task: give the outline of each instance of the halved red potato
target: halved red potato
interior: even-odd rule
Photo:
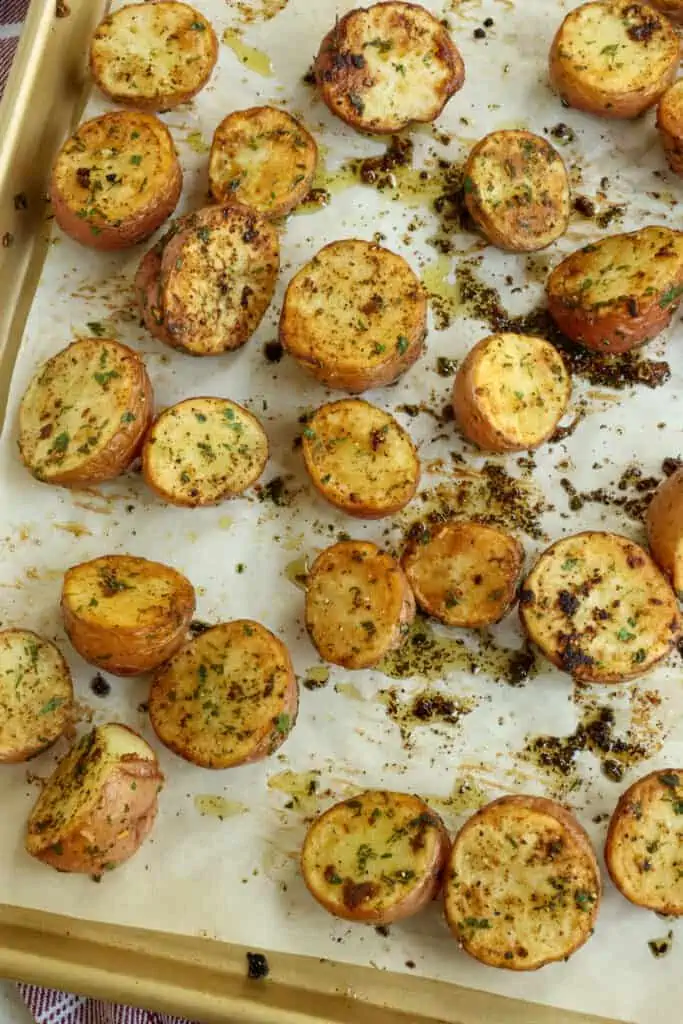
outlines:
[[[679,176],[683,176],[683,78],[668,88],[659,101],[657,112],[657,127],[667,161],[671,170]]]
[[[683,599],[683,469],[679,469],[669,477],[659,486],[652,499],[648,508],[646,521],[649,546],[654,560],[669,579],[679,599]]]

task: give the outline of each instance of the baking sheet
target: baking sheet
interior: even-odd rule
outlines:
[[[588,413],[572,436],[537,453],[534,467],[516,458],[484,460],[435,417],[448,400],[451,383],[437,372],[439,356],[458,360],[489,328],[454,289],[453,266],[499,288],[506,310],[518,314],[537,307],[545,267],[604,230],[577,214],[562,241],[541,257],[503,256],[462,230],[450,232],[453,253],[441,254],[443,218],[432,211],[438,158],[460,163],[473,141],[493,128],[523,126],[541,133],[564,121],[576,135],[563,149],[577,192],[598,199],[599,208],[626,207],[611,229],[677,221],[678,184],[667,172],[656,142],[652,116],[623,126],[602,123],[562,109],[545,84],[546,51],[564,9],[538,2],[425,6],[448,18],[467,64],[468,82],[447,108],[437,127],[414,132],[416,167],[427,166],[431,183],[417,190],[417,175],[397,170],[397,190],[354,184],[344,161],[383,153],[386,142],[358,137],[332,119],[301,79],[326,29],[352,3],[204,3],[197,4],[226,39],[212,84],[191,106],[164,116],[177,141],[186,174],[182,210],[205,202],[207,147],[215,125],[229,110],[259,102],[278,103],[302,117],[323,145],[331,204],[290,218],[283,230],[283,271],[271,313],[245,350],[218,360],[196,361],[163,348],[141,331],[132,307],[131,280],[141,252],[106,257],[86,251],[56,232],[19,357],[0,451],[3,625],[22,624],[57,638],[74,668],[85,720],[123,719],[152,737],[143,711],[147,682],[113,679],[111,696],[98,700],[88,688],[94,672],[72,652],[61,630],[57,606],[62,572],[71,564],[106,552],[127,551],[168,561],[189,575],[200,592],[198,618],[210,622],[245,614],[261,620],[288,642],[300,677],[321,681],[320,663],[301,630],[303,595],[292,582],[305,560],[344,531],[396,547],[409,524],[443,502],[460,503],[463,514],[497,513],[490,482],[501,468],[518,481],[523,497],[499,499],[531,558],[548,540],[584,528],[605,526],[642,540],[637,486],[616,486],[629,466],[658,478],[662,459],[682,451],[677,403],[682,372],[675,327],[648,348],[648,359],[667,359],[672,377],[662,388],[609,389],[577,378],[575,403]],[[168,782],[154,835],[135,860],[96,885],[86,879],[53,874],[23,855],[20,827],[36,795],[35,777],[49,773],[55,754],[2,771],[0,785],[7,824],[0,840],[0,898],[8,902],[100,921],[179,932],[421,974],[511,996],[636,1021],[675,1021],[683,984],[677,971],[678,947],[660,961],[652,958],[646,942],[677,928],[627,904],[608,884],[595,938],[569,962],[521,978],[481,967],[457,950],[436,908],[383,934],[329,919],[306,894],[295,864],[307,816],[357,786],[387,786],[421,792],[455,828],[476,805],[503,792],[559,792],[601,845],[606,824],[591,820],[611,809],[628,781],[658,765],[682,764],[678,658],[636,686],[599,691],[599,703],[616,707],[617,730],[653,753],[615,784],[588,750],[577,756],[577,770],[559,780],[519,757],[528,735],[573,733],[589,698],[544,662],[523,688],[495,681],[491,669],[509,660],[501,653],[476,657],[477,675],[466,670],[458,638],[478,649],[472,635],[435,629],[427,637],[442,653],[408,680],[331,668],[326,686],[303,690],[298,726],[279,754],[268,762],[223,773],[207,773],[159,751]],[[273,365],[264,358],[264,344],[274,339],[283,289],[296,268],[329,240],[380,233],[420,271],[437,296],[426,355],[396,387],[368,396],[398,414],[420,446],[426,470],[418,500],[392,523],[363,524],[335,513],[311,494],[295,444],[301,414],[325,400],[326,392],[285,359]],[[71,340],[101,328],[145,354],[159,407],[193,394],[219,393],[243,402],[264,419],[273,454],[264,481],[285,477],[286,506],[256,497],[193,513],[162,507],[134,473],[90,493],[70,494],[30,480],[16,458],[16,404],[35,366]],[[456,701],[450,720],[420,726],[400,712],[412,696],[439,691]],[[582,493],[605,489],[626,507],[591,499],[573,511],[563,478]],[[492,634],[496,649],[522,646],[514,615]],[[485,40],[474,40],[473,31],[489,16],[495,20]],[[107,108],[95,96],[88,117]]]

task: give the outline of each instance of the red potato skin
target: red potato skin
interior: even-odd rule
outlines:
[[[560,330],[570,339],[588,349],[605,354],[621,354],[643,345],[652,340],[668,326],[679,304],[675,302],[664,308],[660,308],[657,295],[640,314],[631,317],[624,303],[618,310],[601,315],[594,311],[585,311],[577,307],[568,307],[552,292],[552,274],[548,284],[548,311]]]
[[[162,309],[160,299],[160,276],[163,248],[159,242],[145,254],[137,270],[134,284],[136,297],[141,317],[145,326],[151,335],[164,343],[169,344],[169,338],[164,326]]]

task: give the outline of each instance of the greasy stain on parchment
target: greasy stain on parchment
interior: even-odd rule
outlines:
[[[238,801],[230,800],[219,795],[209,794],[199,794],[194,797],[194,805],[196,809],[202,816],[213,817],[222,821],[228,818],[240,815],[248,812],[248,807],[244,804]]]
[[[226,29],[222,36],[222,41],[234,54],[244,67],[262,77],[273,77],[272,63],[268,54],[246,43],[243,38],[240,29]]]

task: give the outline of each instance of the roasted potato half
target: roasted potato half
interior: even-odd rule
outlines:
[[[183,217],[172,231],[142,259],[136,278],[136,290],[143,320],[157,339],[195,356],[215,355],[241,347],[257,329],[271,301],[279,269],[279,245],[276,228],[254,211],[235,204],[225,207],[209,207]]]
[[[52,171],[50,193],[55,219],[64,232],[83,245],[102,250],[116,250],[130,247],[147,239],[170,215],[176,207],[182,189],[182,173],[171,135],[166,126],[153,115],[135,111],[114,111],[83,123],[63,146],[58,154]]]
[[[154,676],[149,701],[149,713],[154,730],[162,743],[182,758],[204,768],[224,769],[260,760],[275,752],[288,736],[296,720],[298,708],[298,685],[288,650],[278,638],[258,622],[238,620],[214,626],[188,644]]]
[[[521,622],[530,638],[550,661],[582,682],[615,683],[642,676],[669,654],[680,632],[680,619],[675,596],[667,581],[646,552],[638,545],[620,535],[597,532],[585,532],[559,540],[543,553],[522,586],[519,596]]]
[[[471,817],[456,836],[445,876],[445,908],[447,921],[461,948],[486,965],[520,971],[533,970],[555,961],[565,960],[590,938],[596,921],[601,895],[600,872],[590,840],[579,822],[558,803],[545,798],[519,795],[494,800]]]
[[[666,769],[652,772],[634,783],[623,793],[612,816],[605,845],[605,861],[612,880],[621,893],[634,904],[665,915],[683,915],[683,769]]]
[[[156,0],[156,2],[131,4],[109,14],[96,29],[90,46],[90,70],[95,83],[115,103],[147,111],[164,111],[191,100],[208,82],[217,59],[218,43],[215,32],[206,18],[189,5],[171,0]]]
[[[329,913],[348,920],[376,924],[388,924],[412,916],[428,905],[441,891],[444,867],[450,851],[450,840],[441,819],[418,797],[402,793],[383,791],[366,791],[333,806],[315,820],[307,833],[301,856],[301,870],[306,885],[313,896]]]
[[[401,2],[384,2],[350,11],[340,19],[324,38],[314,66],[315,75],[323,99],[331,112],[359,131],[370,133],[394,133],[414,122],[429,122],[436,119],[452,95],[462,87],[465,76],[464,63],[448,32],[436,18],[420,5]]]
[[[50,746],[62,735],[71,722],[73,709],[73,687],[69,667],[56,646],[30,630],[13,628],[0,631],[0,763],[12,763],[26,761]]]
[[[153,398],[152,387],[142,359],[131,349],[113,340],[96,338],[81,340],[70,345],[45,362],[30,382],[20,404],[18,445],[22,461],[36,479],[50,484],[79,488],[112,479],[124,472],[139,453],[143,438],[153,416]]]
[[[500,529],[473,522],[452,521],[431,528],[418,539],[410,540],[402,559],[402,565],[418,604],[425,612],[449,626],[480,628],[496,623],[504,617],[516,599],[516,589],[522,567],[524,554],[521,544],[514,538]]]
[[[569,221],[570,207],[570,190],[566,168],[558,152],[544,139],[528,131],[516,130],[502,130],[491,133],[478,142],[470,153],[464,169],[464,194],[465,204],[474,222],[490,242],[501,249],[520,252],[529,252],[545,248],[564,234]]]
[[[303,201],[310,189],[316,172],[318,157],[317,145],[309,132],[289,114],[278,108],[263,106],[232,112],[220,123],[214,134],[209,162],[209,187],[213,199],[222,205],[236,201],[256,210],[264,216],[271,219],[286,215]]]
[[[117,867],[135,853],[152,828],[157,813],[158,797],[164,781],[155,753],[142,737],[126,726],[112,723],[97,727],[80,739],[63,759],[45,785],[29,817],[26,841],[27,853],[60,871],[97,875]]]
[[[357,393],[392,383],[414,363],[422,352],[427,322],[427,300],[420,281],[403,258],[375,244],[354,239],[330,243],[296,273],[287,288],[280,321],[280,341],[300,365],[328,387]]]
[[[473,347],[457,371],[453,389],[453,406],[455,418],[465,436],[482,450],[498,452],[520,451],[538,447],[552,435],[566,410],[571,395],[571,381],[561,356],[551,343],[537,337],[503,332],[484,338]]]
[[[651,6],[629,0],[599,0],[578,6],[566,16],[553,41],[550,53],[550,80],[565,104],[603,117],[620,118],[634,118],[653,105],[674,80],[678,69],[680,44],[677,34],[667,19]]]
[[[679,469],[664,481],[656,491],[648,508],[646,523],[649,544],[653,558],[669,579],[679,599],[683,599],[683,469]]]
[[[109,555],[76,565],[65,572],[61,598],[61,607],[66,631],[73,646],[86,661],[115,675],[124,676],[139,675],[156,668],[174,654],[184,644],[195,607],[194,589],[186,577],[171,567],[132,555]]]
[[[420,476],[420,463],[415,447],[408,434],[390,414],[360,399],[344,399],[321,407],[313,415],[303,431],[302,446],[306,468],[317,490],[333,505],[350,515],[368,519],[377,519],[394,514],[410,502],[416,491]]]
[[[312,642],[324,660],[351,669],[374,667],[389,651],[401,646],[408,626],[412,623],[415,613],[415,600],[406,576],[397,561],[370,542],[343,541],[326,549],[317,557],[308,574],[305,607],[305,624]]]
[[[657,112],[657,127],[666,158],[671,170],[679,176],[683,176],[683,80],[679,80],[668,88],[659,101]]]
[[[587,348],[604,353],[621,353],[648,342],[667,327],[683,296],[683,233],[657,226],[651,226],[636,231],[603,238],[586,246],[564,259],[551,273],[546,284],[549,312],[559,327],[569,338]]]
[[[683,22],[683,0],[651,0],[651,6],[667,15],[671,21],[678,23]]]
[[[162,498],[171,504],[192,507],[215,504],[242,493],[256,481],[264,470],[268,457],[268,439],[258,419],[240,405],[223,398],[202,397],[185,400],[167,409],[158,417],[146,436],[143,449],[143,474],[148,485]]]

